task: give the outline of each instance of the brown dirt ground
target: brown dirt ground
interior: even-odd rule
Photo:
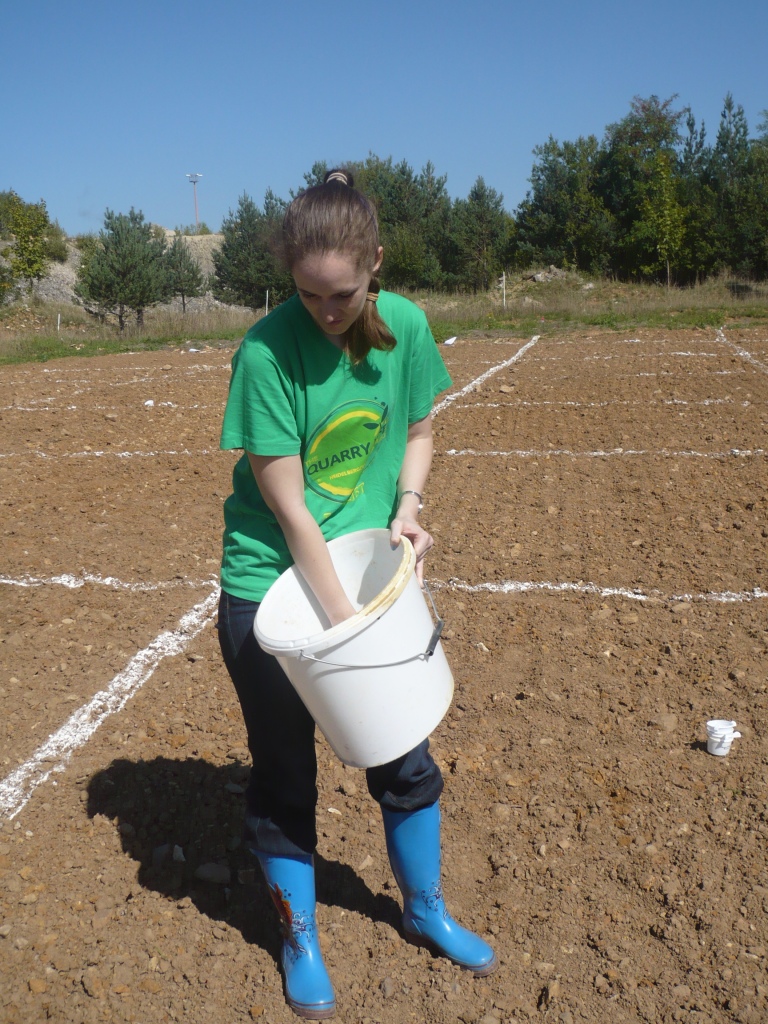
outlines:
[[[422,1022],[761,1022],[768,1019],[767,710],[766,681],[768,340],[765,333],[694,331],[543,339],[505,367],[524,342],[504,337],[462,339],[442,351],[456,383],[435,421],[436,457],[424,516],[437,541],[427,572],[447,623],[444,645],[457,680],[454,703],[432,740],[445,775],[444,884],[455,917],[493,939],[502,967],[482,981],[405,943],[398,932],[399,897],[388,865],[380,823],[360,772],[341,766],[321,739],[318,878],[321,937],[343,1022]],[[182,617],[215,591],[221,516],[234,456],[216,450],[231,351],[209,348],[0,369],[3,622],[0,649],[0,744],[5,811],[0,832],[0,1020],[9,1024],[56,1022],[289,1022],[295,1019],[283,1000],[273,913],[239,839],[247,758],[237,704],[219,656],[211,619],[198,633]],[[19,811],[19,774],[47,739],[95,697],[100,707],[143,658],[151,663],[143,686],[68,758],[54,754],[34,771],[42,782]],[[733,717],[743,735],[726,759],[706,754],[704,724],[710,717]]]

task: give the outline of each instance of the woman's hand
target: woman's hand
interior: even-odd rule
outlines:
[[[299,456],[259,456],[249,452],[248,457],[257,485],[266,503],[274,514],[294,561],[322,607],[332,627],[355,614],[356,610],[345,593],[332,562],[325,538],[305,505],[303,471]]]
[[[398,515],[391,523],[391,541],[394,547],[400,543],[401,537],[405,536],[413,545],[417,560],[416,565],[416,577],[423,588],[424,572],[424,558],[428,551],[433,547],[434,541],[431,535],[413,518]]]

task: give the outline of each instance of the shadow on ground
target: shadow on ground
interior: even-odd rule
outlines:
[[[222,768],[200,759],[173,760],[161,757],[148,761],[114,760],[109,767],[93,776],[88,786],[88,817],[105,816],[116,825],[124,849],[138,864],[137,878],[141,885],[176,901],[189,897],[201,913],[237,928],[247,942],[257,944],[277,957],[279,945],[276,916],[254,857],[244,847],[241,841],[244,807],[243,793],[249,768],[239,762]],[[318,902],[338,907],[399,927],[400,905],[389,896],[374,893],[350,866],[316,856],[316,878]],[[199,878],[200,869],[217,876],[214,882]]]

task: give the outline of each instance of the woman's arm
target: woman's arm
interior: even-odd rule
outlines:
[[[356,610],[344,592],[333,565],[326,542],[319,527],[307,509],[304,497],[304,480],[300,456],[259,456],[248,452],[248,458],[261,495],[277,520],[294,561],[328,617],[332,626],[355,614]]]
[[[431,465],[433,452],[432,413],[422,419],[411,424],[408,430],[406,450],[398,480],[398,493],[400,497],[396,516],[391,525],[391,538],[393,543],[398,543],[402,535],[406,536],[413,544],[417,558],[416,574],[419,580],[423,582],[423,558],[434,543],[433,538],[418,524],[417,517],[421,502],[417,494],[404,493],[414,491],[422,495]]]

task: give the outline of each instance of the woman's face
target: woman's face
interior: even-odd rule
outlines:
[[[377,263],[369,270],[360,270],[350,258],[341,253],[334,252],[303,257],[294,264],[292,273],[301,301],[321,331],[331,340],[339,340],[359,316],[364,306],[371,278],[381,265],[382,248],[378,248]]]

